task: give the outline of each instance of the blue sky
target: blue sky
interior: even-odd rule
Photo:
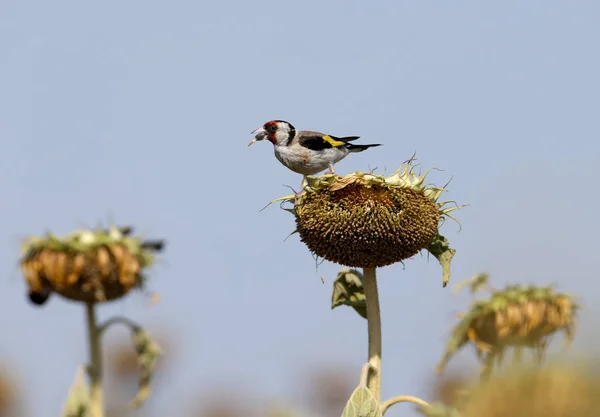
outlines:
[[[392,171],[416,151],[423,168],[437,167],[431,178],[441,185],[453,177],[447,197],[471,206],[457,213],[464,230],[449,221],[442,229],[458,251],[453,266],[453,283],[481,271],[489,271],[496,286],[508,282],[559,283],[561,289],[580,294],[589,307],[582,315],[580,341],[585,341],[600,287],[595,278],[600,262],[595,252],[600,199],[595,189],[600,172],[599,122],[600,107],[599,2],[590,1],[452,1],[325,1],[282,2],[108,1],[99,2],[3,0],[0,4],[0,260],[5,279],[0,281],[0,359],[13,363],[35,403],[27,405],[32,416],[49,417],[58,413],[76,366],[86,359],[82,307],[54,298],[43,310],[29,306],[16,264],[20,237],[52,230],[59,233],[113,219],[120,224],[132,223],[150,237],[164,237],[169,241],[164,264],[157,267],[150,285],[163,299],[151,308],[141,294],[101,308],[102,318],[118,312],[146,324],[168,329],[183,342],[151,415],[161,415],[177,404],[192,402],[196,392],[217,383],[244,385],[266,398],[282,396],[295,400],[291,379],[312,364],[331,362],[359,370],[366,357],[366,323],[348,309],[329,310],[331,283],[340,267],[324,262],[317,271],[311,255],[295,236],[282,242],[294,227],[292,216],[274,207],[258,212],[267,202],[290,191],[282,185],[298,186],[301,178],[276,162],[269,142],[247,148],[249,132],[271,119],[287,119],[298,128],[324,131],[336,135],[361,135],[361,142],[385,145],[347,158],[336,166],[339,174],[376,167]],[[383,397],[401,393],[427,396],[426,384],[443,349],[454,314],[469,300],[441,287],[441,271],[436,262],[419,257],[379,271],[384,333]],[[464,354],[451,366],[474,365],[472,355]],[[392,417],[408,411],[399,406],[388,413]]]

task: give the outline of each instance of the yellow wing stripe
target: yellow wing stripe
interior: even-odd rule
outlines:
[[[332,138],[328,135],[324,135],[323,134],[322,139],[330,144],[334,147],[339,147],[344,145],[346,143],[339,141],[337,141]]]

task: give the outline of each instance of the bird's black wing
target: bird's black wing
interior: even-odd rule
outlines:
[[[344,143],[356,140],[360,138],[360,136],[356,136],[340,137],[330,135],[328,136],[337,141],[345,142]]]
[[[326,149],[329,149],[333,147],[332,143],[325,140],[323,135],[311,135],[309,136],[302,136],[299,141],[299,143],[301,146],[314,151],[318,151]]]
[[[356,136],[346,137],[340,138],[332,136],[315,133],[316,134],[302,135],[299,139],[299,144],[304,147],[311,150],[318,151],[332,148],[345,146],[347,142],[358,139],[360,137]]]

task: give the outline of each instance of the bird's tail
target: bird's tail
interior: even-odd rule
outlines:
[[[381,146],[381,144],[379,144],[357,145],[348,143],[344,146],[351,152],[361,152],[371,147]]]

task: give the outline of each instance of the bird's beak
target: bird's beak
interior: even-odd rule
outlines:
[[[267,133],[264,128],[265,127],[261,127],[250,133],[256,136],[255,137],[248,145],[249,146],[250,146],[256,142],[259,141],[263,140],[267,134]]]

